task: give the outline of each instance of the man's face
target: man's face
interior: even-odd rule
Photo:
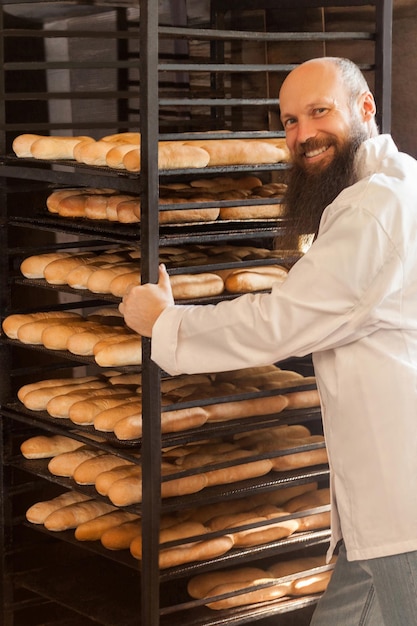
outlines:
[[[305,68],[300,67],[295,80],[287,80],[281,91],[281,116],[286,131],[287,143],[292,156],[292,164],[288,177],[288,188],[285,200],[289,217],[292,217],[292,237],[297,233],[316,233],[323,210],[333,201],[343,188],[353,183],[356,175],[354,157],[359,146],[368,136],[368,130],[358,110],[351,110],[344,86],[340,82],[336,69],[332,66],[325,68],[324,72],[313,64],[306,73]]]
[[[337,68],[331,64],[311,63],[300,67],[287,78],[282,87],[280,94],[281,119],[286,133],[286,140],[293,162],[303,168],[319,170],[327,166],[346,143],[351,133],[352,113],[347,92]]]

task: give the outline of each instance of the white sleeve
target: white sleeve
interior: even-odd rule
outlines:
[[[309,251],[292,269],[284,283],[277,283],[270,294],[249,294],[214,305],[180,306],[171,307],[162,314],[155,325],[152,342],[152,359],[163,369],[171,374],[223,371],[278,362],[292,356],[302,356],[317,351],[336,347],[370,333],[383,323],[380,306],[387,294],[401,283],[401,265],[391,241],[374,217],[366,212],[346,209],[339,214],[318,238]]]

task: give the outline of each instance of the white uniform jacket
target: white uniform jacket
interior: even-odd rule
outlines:
[[[361,176],[359,182],[344,190],[323,213],[318,237],[308,252],[294,266],[283,284],[277,284],[270,294],[250,294],[214,305],[169,307],[157,320],[152,339],[152,359],[170,374],[222,371],[277,362],[292,356],[303,356],[312,352],[322,406],[323,421],[330,465],[332,496],[332,539],[329,554],[343,535],[350,561],[417,550],[417,161],[399,152],[389,135],[381,135],[364,142],[357,155]]]

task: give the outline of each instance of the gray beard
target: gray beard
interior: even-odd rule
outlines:
[[[279,247],[285,249],[293,249],[298,247],[298,235],[303,234],[317,234],[321,217],[324,210],[339,194],[342,190],[351,185],[358,180],[355,164],[355,158],[358,148],[367,137],[364,133],[357,131],[343,147],[337,149],[335,156],[327,167],[308,168],[308,170],[296,162],[292,166],[288,171],[287,188],[284,200],[289,221],[284,237],[279,239]]]

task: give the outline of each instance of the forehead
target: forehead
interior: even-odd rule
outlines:
[[[289,74],[282,85],[280,92],[279,99],[281,115],[293,114],[300,110],[303,110],[317,104],[336,102],[341,103],[347,100],[347,92],[342,80],[340,72],[337,67],[329,63],[312,63],[305,63]]]

